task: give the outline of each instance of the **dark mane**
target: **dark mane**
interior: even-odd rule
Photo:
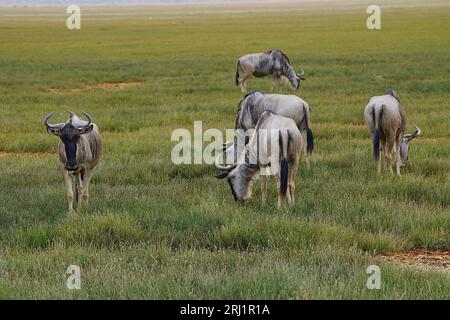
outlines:
[[[256,90],[252,90],[254,91],[251,91],[244,96],[241,101],[245,100],[248,96],[255,93],[259,93],[264,94],[264,92]]]
[[[238,123],[240,114],[242,110],[242,104],[247,97],[255,93],[259,93],[264,94],[264,92],[255,90],[246,94],[239,102],[238,107],[236,112],[235,129],[238,129]]]
[[[239,129],[238,128],[239,117],[242,109],[242,104],[245,98],[245,97],[239,101],[238,107],[236,113],[235,125],[235,129]]]
[[[401,103],[400,99],[397,93],[392,89],[388,89],[385,93],[385,95],[390,95],[396,99],[399,103]]]
[[[258,130],[261,124],[268,118],[275,113],[271,112],[273,111],[267,110],[263,112],[259,118],[255,127],[255,130]]]
[[[285,60],[286,60],[289,65],[290,63],[290,61],[288,57],[285,53],[280,50],[278,50],[282,55]]]

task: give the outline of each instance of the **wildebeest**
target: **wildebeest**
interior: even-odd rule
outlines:
[[[279,82],[281,77],[282,76],[286,77],[290,82],[292,86],[295,90],[298,90],[300,86],[301,80],[305,80],[304,71],[300,74],[296,74],[291,65],[288,57],[281,50],[269,50],[269,51],[261,53],[248,54],[241,57],[237,60],[235,81],[236,85],[240,85],[242,94],[246,92],[246,79],[252,75],[257,77],[261,77],[271,75],[273,80],[272,89],[274,88],[275,84]]]
[[[373,96],[365,108],[365,121],[369,131],[373,144],[373,153],[377,168],[378,173],[381,173],[380,152],[380,141],[386,170],[393,174],[392,164],[391,164],[393,148],[395,147],[396,155],[396,173],[400,177],[400,168],[406,165],[408,158],[409,148],[408,143],[421,134],[421,130],[415,125],[416,130],[411,134],[404,134],[406,123],[406,114],[400,101],[400,98],[394,90],[388,89],[384,96]]]
[[[240,157],[246,158],[241,161],[233,168],[215,177],[219,179],[227,178],[234,199],[239,203],[244,202],[251,197],[251,189],[253,181],[256,179],[262,169],[269,169],[275,173],[277,183],[278,195],[278,206],[281,206],[282,201],[286,198],[289,204],[294,204],[295,177],[297,173],[299,164],[300,152],[303,147],[304,140],[296,124],[292,119],[281,116],[265,111],[259,119],[254,132],[250,140]],[[265,203],[267,195],[267,176],[261,174],[262,203]]]
[[[257,122],[263,112],[268,111],[294,120],[298,128],[304,137],[306,137],[307,143],[303,145],[303,150],[307,156],[306,161],[309,167],[309,159],[314,147],[314,140],[312,131],[309,126],[310,112],[310,107],[304,100],[294,95],[272,94],[266,94],[256,91],[248,94],[240,101],[237,110],[235,125],[235,129],[245,131],[249,129],[255,128]],[[236,140],[233,145],[232,141],[225,144],[223,150],[227,155],[227,157],[233,156],[233,159],[237,159],[236,153],[237,145]],[[220,155],[217,156],[215,164],[220,169],[227,169],[232,165],[230,164],[224,166],[220,165],[219,160]]]
[[[58,136],[60,140],[58,148],[59,159],[63,167],[63,171],[65,182],[69,212],[73,212],[73,205],[74,195],[72,187],[72,176],[76,176],[76,193],[77,209],[81,208],[81,199],[87,205],[89,197],[89,186],[93,170],[100,160],[102,149],[102,140],[97,125],[93,123],[91,118],[87,113],[83,112],[88,121],[82,120],[72,112],[69,112],[69,118],[66,123],[50,124],[47,122],[54,113],[51,113],[45,117],[44,122],[47,129],[48,133]]]

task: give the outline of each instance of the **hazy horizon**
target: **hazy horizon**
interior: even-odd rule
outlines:
[[[219,4],[228,3],[270,3],[274,3],[278,2],[283,3],[303,3],[326,2],[347,2],[344,0],[0,0],[0,6],[56,6],[76,4],[79,5],[153,5],[176,4],[211,4],[215,3]]]

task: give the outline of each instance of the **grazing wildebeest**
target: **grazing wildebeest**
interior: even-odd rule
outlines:
[[[219,179],[227,178],[234,199],[239,203],[246,202],[251,196],[251,190],[252,184],[259,174],[262,169],[267,170],[269,167],[276,177],[278,193],[278,206],[281,206],[282,201],[286,198],[289,204],[294,204],[295,177],[297,173],[299,164],[300,152],[303,147],[304,139],[296,124],[292,119],[277,115],[267,111],[260,116],[254,132],[249,142],[241,155],[242,158],[235,167],[215,177]],[[267,176],[261,174],[262,203],[265,203],[267,195]]]
[[[48,133],[60,137],[58,149],[59,159],[63,167],[63,171],[65,182],[69,212],[73,212],[73,203],[74,195],[72,187],[72,175],[76,177],[76,193],[77,209],[81,208],[81,199],[87,205],[89,197],[89,186],[92,175],[92,171],[99,162],[102,150],[102,140],[97,125],[93,123],[91,118],[87,113],[83,113],[89,121],[84,121],[70,111],[68,122],[56,124],[49,124],[48,120],[55,113],[51,113],[45,117],[44,122],[47,129]]]
[[[382,96],[373,96],[365,108],[365,121],[369,131],[373,144],[373,152],[377,167],[378,174],[381,172],[380,153],[380,141],[381,143],[381,148],[384,158],[385,168],[393,174],[392,166],[391,162],[393,149],[395,146],[396,156],[396,171],[398,176],[400,176],[400,168],[406,165],[409,150],[408,143],[421,134],[421,130],[415,125],[416,131],[411,134],[404,134],[406,123],[406,115],[401,103],[398,95],[394,90],[390,89]]]
[[[298,128],[304,137],[306,137],[307,143],[303,145],[305,154],[307,155],[306,160],[307,165],[309,168],[309,159],[314,147],[313,133],[309,126],[310,112],[310,107],[304,100],[294,95],[272,94],[266,94],[256,91],[248,94],[240,101],[238,106],[235,125],[235,129],[245,131],[249,129],[255,128],[257,121],[263,112],[268,111],[294,120]],[[233,142],[227,142],[224,146],[223,150],[227,155],[228,159],[235,153],[233,159],[237,159],[236,152],[237,148],[237,141]],[[220,169],[225,169],[230,168],[231,164],[223,166],[219,163],[220,153],[216,159],[215,165]]]
[[[252,75],[257,77],[261,77],[271,75],[273,80],[272,87],[272,91],[276,83],[280,81],[281,76],[286,77],[290,82],[292,86],[295,90],[298,90],[300,86],[301,80],[305,80],[304,71],[300,74],[296,74],[291,65],[288,57],[280,50],[269,50],[269,51],[261,53],[248,54],[241,57],[237,60],[235,82],[236,80],[236,85],[240,85],[242,94],[246,92],[246,79]]]

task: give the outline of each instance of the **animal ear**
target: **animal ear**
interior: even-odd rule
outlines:
[[[306,80],[305,76],[300,74],[297,74],[298,77],[302,80]]]
[[[223,172],[220,174],[215,176],[215,178],[219,179],[220,180],[226,178],[229,174],[229,172]]]
[[[56,128],[48,127],[47,130],[49,134],[53,135],[60,136],[61,130],[60,128]]]
[[[79,134],[85,134],[90,133],[93,129],[93,124],[91,123],[90,125],[85,127],[79,128],[78,129]]]

